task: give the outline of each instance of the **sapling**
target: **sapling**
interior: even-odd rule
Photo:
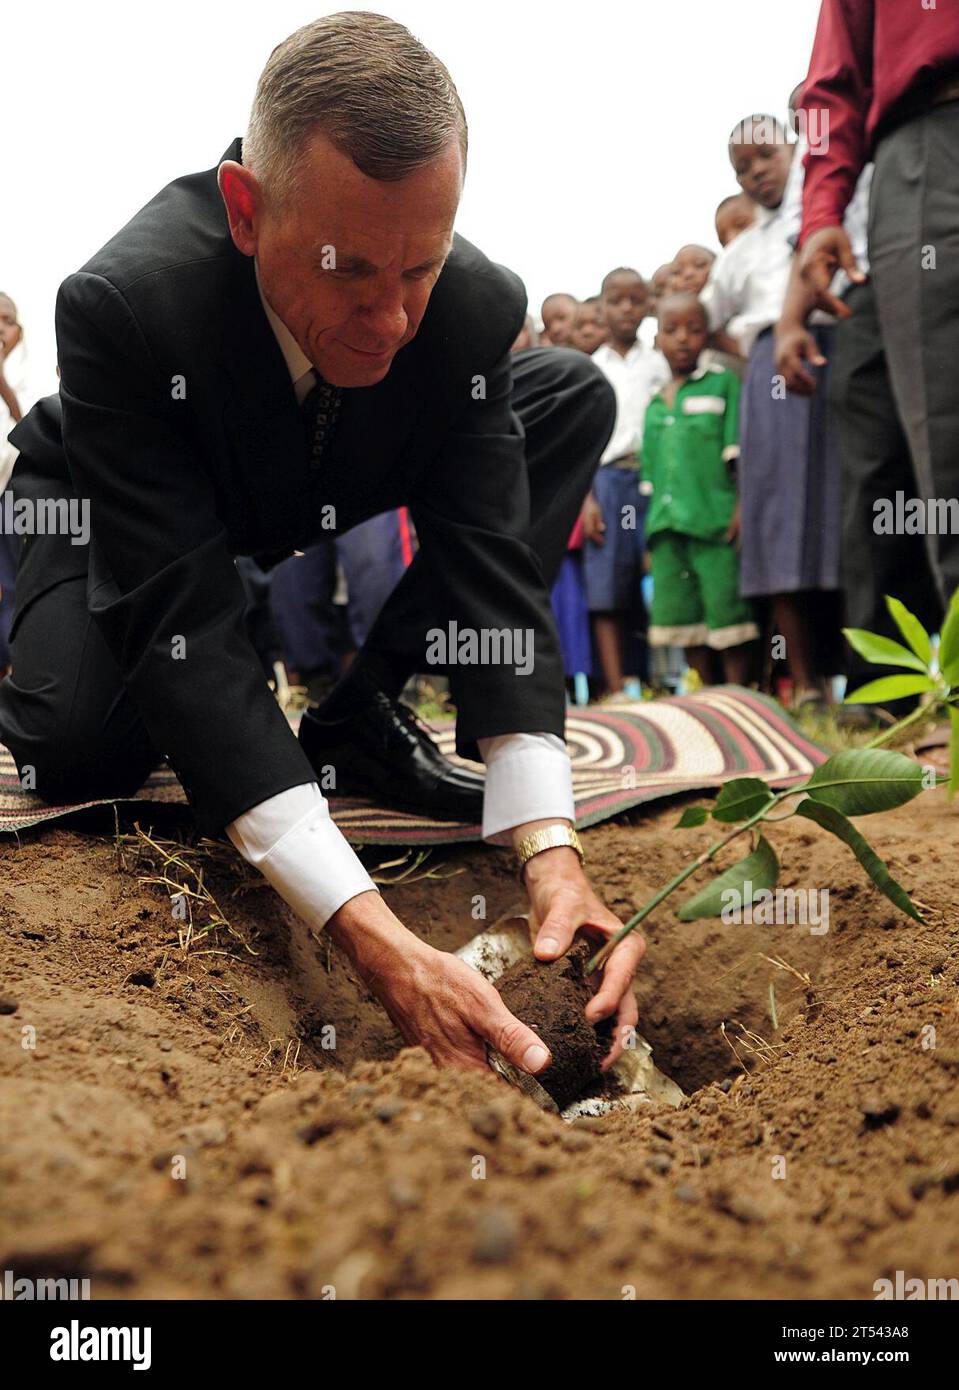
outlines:
[[[917,762],[901,753],[879,748],[846,749],[831,756],[802,784],[776,793],[761,779],[750,777],[732,779],[723,786],[712,807],[692,806],[683,811],[676,829],[704,825],[709,819],[731,827],[650,899],[587,963],[587,974],[602,966],[614,947],[687,880],[739,836],[754,834],[750,852],[684,903],[677,914],[682,922],[721,916],[730,889],[742,895],[745,884],[762,891],[777,886],[780,861],[763,831],[770,825],[800,815],[840,838],[852,851],[874,884],[903,912],[918,921],[923,920],[913,902],[851,819],[899,807],[940,780],[934,773],[931,778]]]
[[[887,608],[905,642],[905,646],[887,637],[860,629],[844,629],[844,634],[857,653],[871,664],[902,668],[911,674],[882,676],[846,695],[846,703],[880,703],[919,695],[920,701],[911,713],[876,736],[865,746],[872,748],[894,741],[905,730],[925,719],[946,716],[950,723],[950,771],[947,783],[947,793],[950,801],[959,789],[959,593],[958,589],[953,595],[941,628],[938,652],[934,651],[932,638],[919,620],[897,599],[886,596]]]

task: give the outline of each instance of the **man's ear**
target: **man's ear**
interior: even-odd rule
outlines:
[[[226,208],[231,234],[237,249],[247,256],[253,256],[257,248],[257,217],[261,203],[261,193],[257,180],[251,171],[236,161],[226,160],[218,168],[218,185]]]

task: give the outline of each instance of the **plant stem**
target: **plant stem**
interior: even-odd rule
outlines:
[[[882,746],[903,730],[925,718],[935,713],[939,701],[937,701],[930,705],[919,705],[907,716],[882,732],[862,746],[866,749],[870,749]]]
[[[587,963],[586,974],[591,973],[603,964],[617,945],[690,876],[709,861],[726,845],[764,819],[769,811],[787,796],[795,794],[796,788],[778,794],[751,818],[733,829],[709,847],[665,886],[616,933],[604,945]]]

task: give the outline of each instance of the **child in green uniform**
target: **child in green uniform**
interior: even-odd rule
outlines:
[[[645,418],[642,472],[643,491],[651,495],[645,527],[654,585],[649,645],[685,647],[687,661],[706,684],[711,682],[711,652],[720,652],[726,681],[743,685],[748,682],[751,660],[749,644],[759,635],[750,603],[739,595],[736,543],[738,536],[738,501],[734,467],[738,454],[739,381],[731,371],[697,367],[708,337],[706,313],[699,299],[689,293],[670,293],[659,303],[657,346],[670,365],[672,380],[650,401]]]

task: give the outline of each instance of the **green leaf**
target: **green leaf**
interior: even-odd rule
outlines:
[[[854,650],[872,664],[899,666],[910,668],[926,674],[926,665],[916,655],[900,644],[889,638],[860,629],[843,628],[843,633]]]
[[[897,599],[887,595],[885,601],[889,612],[910,649],[921,659],[928,670],[932,660],[932,650],[930,636],[920,621]]]
[[[745,883],[751,883],[753,889],[773,888],[778,880],[779,866],[775,853],[767,840],[760,836],[755,850],[721,874],[697,894],[686,902],[679,911],[678,916],[681,921],[691,921],[706,917],[719,917],[726,905],[722,896],[731,889],[741,893]],[[744,910],[748,904],[742,903]]]
[[[849,846],[877,888],[902,911],[917,921],[924,921],[907,893],[891,875],[887,866],[851,821],[833,806],[807,798],[797,807],[796,814],[808,818],[835,835]]]
[[[750,777],[732,779],[723,786],[712,810],[712,815],[715,820],[726,823],[732,823],[750,818],[774,800],[774,796],[767,784],[759,779]]]
[[[959,588],[953,593],[940,633],[939,664],[941,673],[951,687],[959,683]]]
[[[703,825],[708,818],[709,813],[706,807],[700,806],[690,806],[683,811],[675,828],[689,828]]]
[[[949,705],[948,710],[951,729],[950,746],[950,772],[947,790],[947,798],[951,801],[959,790],[959,711]]]
[[[868,683],[845,697],[845,703],[881,703],[886,700],[894,700],[935,689],[938,683],[930,676],[908,675],[898,675],[881,678]]]
[[[805,791],[818,802],[830,805],[847,815],[853,816],[869,814],[894,808],[909,801],[923,790],[923,770],[918,763],[902,754],[884,749],[863,749],[845,749],[831,757],[817,769],[809,780],[794,791]]]

